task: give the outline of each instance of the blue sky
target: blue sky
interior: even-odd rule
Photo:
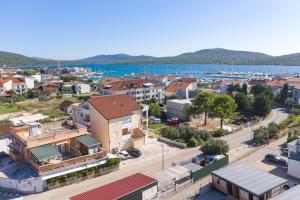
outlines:
[[[171,56],[186,52],[191,52],[206,48],[214,48],[219,47],[238,50],[258,51],[274,55],[286,54],[300,51],[300,0],[294,0],[106,0],[7,0],[0,2],[0,50],[20,53],[30,56],[59,59],[74,59],[102,54],[125,53],[135,55]]]

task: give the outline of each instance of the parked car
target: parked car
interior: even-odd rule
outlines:
[[[130,154],[126,151],[124,150],[122,151],[117,154],[119,158],[120,157],[122,160],[126,160],[131,158]]]
[[[161,123],[161,119],[154,116],[150,116],[149,119],[150,122],[155,123]]]
[[[179,118],[170,118],[172,119],[167,119],[167,124],[170,125],[179,125],[180,123],[180,122]]]
[[[126,150],[133,158],[137,158],[141,156],[142,153],[141,152],[139,149],[132,147]]]
[[[268,153],[270,154],[266,154],[265,157],[265,159],[272,162],[285,166],[287,165],[287,163],[285,159],[281,158],[281,157],[274,154]]]

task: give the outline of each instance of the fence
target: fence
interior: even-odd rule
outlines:
[[[162,137],[159,137],[158,140],[169,144],[174,145],[180,148],[187,148],[187,144],[185,143],[180,142],[166,138]]]
[[[221,168],[227,165],[228,165],[229,161],[229,157],[227,154],[224,158],[220,158],[222,159],[216,161],[211,164],[205,166],[197,171],[193,172],[192,173],[192,178],[193,182],[195,182],[204,177],[208,175],[213,171]]]

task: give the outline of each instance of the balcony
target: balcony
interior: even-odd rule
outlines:
[[[71,167],[71,166],[74,167],[78,165],[86,164],[92,161],[94,161],[98,159],[104,158],[106,155],[107,154],[106,151],[102,149],[101,151],[88,155],[81,156],[65,160],[59,161],[55,163],[52,163],[40,166],[38,164],[31,160],[29,161],[32,166],[40,173],[43,173],[51,170],[55,170],[60,168]]]

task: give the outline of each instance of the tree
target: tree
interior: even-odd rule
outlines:
[[[161,109],[158,103],[150,103],[149,108],[149,115],[151,116],[160,117],[161,115]]]
[[[39,93],[38,90],[34,89],[28,89],[26,93],[26,97],[30,99],[37,98],[39,97]]]
[[[229,85],[228,86],[227,91],[230,92],[236,91],[237,92],[241,92],[241,88],[239,84],[231,84]]]
[[[254,98],[253,108],[254,112],[254,114],[261,117],[265,117],[266,116],[271,112],[272,108],[272,103],[268,96],[267,96],[264,94],[260,94]]]
[[[295,105],[295,102],[293,98],[287,98],[284,103],[285,107],[289,110],[290,110],[294,107],[292,106]]]
[[[265,91],[265,87],[259,84],[255,85],[251,88],[251,93],[255,96],[256,96],[264,92]]]
[[[257,128],[259,129],[254,130],[253,142],[260,145],[264,144],[268,144],[269,142],[269,136],[268,129],[264,127],[260,126],[262,127]]]
[[[224,119],[227,119],[233,116],[235,113],[237,106],[234,100],[234,99],[227,95],[217,95],[213,103],[213,109],[212,107],[213,115],[220,118],[221,118],[220,125],[221,130],[223,127],[223,123]]]
[[[218,154],[216,155],[222,154],[226,154],[229,150],[229,146],[226,141],[217,139],[216,140],[212,139],[209,139],[209,140],[205,142],[201,149],[203,152],[204,153],[209,155]]]
[[[281,104],[285,104],[285,102],[288,97],[289,87],[288,83],[285,83],[283,86],[283,87],[279,95],[279,101]]]
[[[242,114],[243,115],[247,116],[251,115],[251,108],[253,101],[253,99],[249,96],[248,96],[243,93],[238,93],[234,98],[235,101],[237,105],[237,108],[238,112]]]
[[[241,88],[242,92],[243,93],[246,95],[248,94],[248,85],[245,83],[242,84],[242,90]]]
[[[208,115],[211,111],[211,109],[215,96],[215,94],[211,92],[205,91],[201,91],[197,96],[196,98],[192,100],[192,106],[188,109],[188,113],[192,115],[199,115],[204,113],[204,125],[208,124],[207,123],[207,119]]]
[[[276,123],[272,122],[268,125],[268,130],[269,138],[274,139],[275,137],[276,139],[279,132],[279,127]]]

